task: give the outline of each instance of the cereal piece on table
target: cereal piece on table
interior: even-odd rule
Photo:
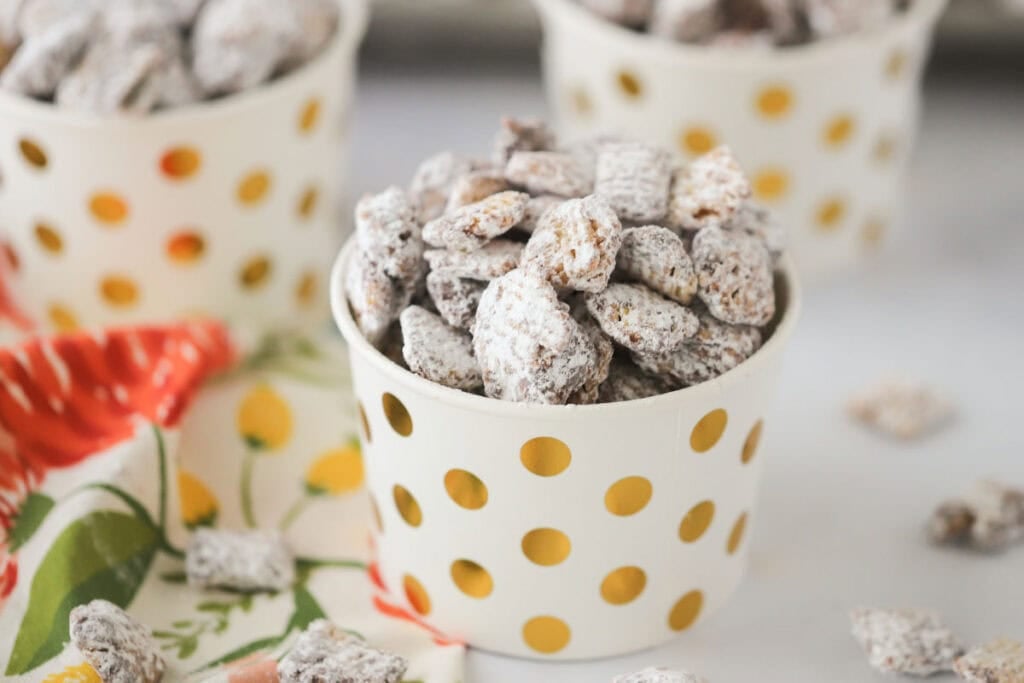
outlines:
[[[364,253],[356,252],[351,259],[346,275],[345,288],[351,310],[356,323],[366,339],[375,346],[379,345],[391,324],[412,297],[413,290],[399,286],[384,273],[380,266]]]
[[[416,220],[414,208],[403,190],[397,187],[392,187],[378,194],[365,196],[357,203],[355,211],[355,231],[357,244],[362,252],[370,255],[388,277],[409,285],[418,278],[422,270],[422,256],[425,248],[421,235],[421,229]]]
[[[552,194],[568,198],[583,197],[592,193],[594,185],[593,169],[583,166],[575,156],[565,152],[543,151],[531,152],[518,151],[513,153],[505,169],[505,176],[507,180],[517,186],[523,187],[532,195]]]
[[[289,0],[289,4],[296,18],[298,29],[284,58],[282,68],[287,70],[306,63],[321,52],[330,41],[337,29],[339,21],[339,3],[335,0]]]
[[[472,161],[447,150],[423,161],[415,173],[409,189],[409,194],[416,208],[419,222],[423,224],[441,216],[444,212],[452,186],[457,179],[473,171]]]
[[[473,328],[474,350],[483,375],[486,396],[511,401],[551,404],[565,404],[587,381],[597,360],[596,352],[586,333],[570,314],[568,305],[559,301],[556,291],[542,276],[522,269],[517,269],[490,283],[481,298]]]
[[[311,623],[298,637],[288,653],[278,663],[278,675],[281,683],[316,683],[320,682],[355,683],[399,683],[408,668],[408,662],[401,657],[372,648],[360,639],[347,633],[326,620],[320,619]]]
[[[87,42],[95,24],[95,15],[81,11],[63,20],[48,30],[33,35],[25,40],[14,54],[0,77],[0,87],[11,92],[32,97],[45,98],[52,96],[61,82],[72,69],[86,48]]]
[[[762,335],[756,327],[729,325],[718,320],[705,311],[697,313],[700,325],[696,334],[679,349],[661,354],[632,354],[633,360],[642,370],[676,386],[690,386],[714,379],[739,365],[759,349],[762,343]]]
[[[810,28],[817,38],[826,38],[879,28],[891,18],[895,10],[893,0],[803,0],[805,14]]]
[[[1003,550],[1012,544],[1024,539],[1024,490],[1019,490],[994,481],[982,481],[977,483],[965,501],[973,514],[973,522],[970,528],[970,540],[972,545],[980,550],[991,551]]]
[[[221,588],[247,592],[284,590],[292,585],[295,577],[294,559],[282,535],[277,532],[259,531],[233,531],[210,529],[198,529],[192,535],[186,549],[185,568],[189,585],[201,588]]]
[[[104,683],[156,683],[164,677],[165,664],[150,630],[113,603],[98,599],[72,609],[69,619],[69,629],[72,644],[79,650]]]
[[[641,27],[646,25],[653,10],[654,0],[580,0],[581,4],[595,14],[609,21],[628,27]]]
[[[426,285],[432,300],[442,318],[451,326],[466,330],[471,329],[481,295],[486,288],[485,282],[462,278],[442,271],[432,271],[427,276]]]
[[[954,660],[965,651],[956,635],[943,624],[939,616],[929,611],[906,609],[887,609],[861,608],[851,611],[852,634],[864,651],[872,667],[881,672],[918,676],[928,676],[938,673],[952,670]]]
[[[504,117],[501,122],[501,126],[495,138],[494,145],[493,159],[494,163],[501,167],[505,166],[516,151],[546,151],[554,148],[556,142],[555,135],[544,121],[535,119],[517,119],[510,117]]]
[[[655,4],[649,26],[649,33],[671,40],[682,42],[699,42],[711,37],[719,29],[720,21],[718,10],[718,0],[659,0]]]
[[[482,380],[473,353],[471,337],[465,332],[450,326],[440,317],[419,306],[410,306],[401,313],[400,320],[403,342],[403,355],[410,370],[415,373],[433,382],[464,391],[471,391],[482,387]]]
[[[600,388],[607,379],[614,356],[615,350],[614,345],[594,319],[587,308],[582,296],[577,296],[570,306],[571,315],[577,321],[592,343],[596,354],[596,360],[582,387],[568,399],[569,404],[593,404],[598,402],[600,397]]]
[[[694,231],[711,226],[721,226],[727,223],[751,194],[751,185],[729,148],[723,146],[715,149],[676,171],[672,183],[668,212],[668,227],[675,229]]]
[[[878,382],[855,395],[848,403],[848,410],[853,417],[865,424],[889,435],[904,439],[913,439],[935,430],[950,419],[953,414],[952,405],[943,397],[925,385],[902,379],[889,379]]]
[[[159,75],[166,56],[154,44],[140,43],[130,48],[107,41],[101,41],[92,44],[77,67],[62,80],[56,91],[56,101],[58,105],[71,109],[106,115],[121,113],[146,114],[156,107],[159,97]]]
[[[615,267],[616,257],[622,242],[622,226],[616,214],[602,198],[591,196],[583,199],[568,200],[548,210],[541,218],[523,253],[523,264],[548,278],[555,286],[572,288],[578,291],[599,292],[605,288]]]
[[[634,673],[620,676],[613,679],[613,683],[703,683],[703,680],[690,673],[662,668],[656,668],[652,667]]]
[[[566,199],[553,195],[540,195],[529,200],[524,218],[516,228],[519,230],[528,234],[532,234],[537,228],[540,220],[547,211],[563,203]]]
[[[525,215],[529,195],[519,192],[507,191],[492,195],[480,201],[463,207],[450,214],[439,217],[426,224],[423,229],[423,239],[432,246],[443,247],[462,252],[469,252],[479,249],[495,238],[507,232],[520,222]]]
[[[665,150],[639,143],[628,142],[607,144],[602,148],[597,161],[594,193],[606,200],[621,219],[638,222],[656,222],[666,217],[672,172],[671,157]]]
[[[477,170],[464,175],[459,178],[454,182],[450,191],[445,212],[450,213],[463,207],[483,200],[492,195],[509,190],[509,186],[501,170]]]
[[[668,384],[655,377],[644,372],[633,363],[625,359],[615,359],[611,364],[607,378],[599,389],[600,402],[609,403],[636,400],[652,397],[668,392],[671,388]]]
[[[971,683],[1021,683],[1024,679],[1024,643],[1007,639],[998,639],[971,650],[957,660],[954,665],[954,670],[960,678]]]
[[[694,237],[691,254],[698,276],[698,296],[716,318],[730,324],[764,326],[772,320],[776,309],[773,267],[771,255],[761,240],[744,232],[711,227],[703,229]]]
[[[622,245],[617,256],[617,265],[619,272],[631,279],[639,282],[667,297],[683,304],[690,304],[697,292],[698,280],[694,265],[680,237],[668,229],[656,226],[645,226],[624,230]]]
[[[465,253],[440,249],[428,250],[423,254],[432,271],[442,273],[472,280],[488,281],[501,276],[518,267],[525,246],[520,243],[498,238],[477,251]]]
[[[615,283],[610,285],[604,291],[586,294],[587,308],[607,335],[626,348],[640,353],[661,354],[676,350],[697,333],[699,326],[698,317],[686,307],[665,298],[643,285]]]
[[[208,96],[231,94],[249,89],[268,80],[276,71],[289,51],[299,31],[297,18],[287,3],[276,0],[207,0],[198,15],[192,33],[193,70],[198,82]]]
[[[965,543],[970,539],[971,531],[975,521],[973,509],[968,503],[961,501],[946,501],[937,507],[928,522],[927,530],[929,538],[936,544],[956,544]]]
[[[741,230],[760,239],[772,256],[773,263],[777,264],[787,246],[787,239],[786,230],[777,222],[773,213],[761,204],[749,200],[742,204],[733,216],[723,227],[729,230]]]

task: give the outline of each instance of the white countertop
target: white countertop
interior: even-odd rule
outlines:
[[[730,606],[672,644],[629,657],[582,664],[550,665],[470,653],[465,683],[516,683],[552,680],[567,683],[601,683],[614,675],[656,664],[692,670],[714,683],[864,682],[878,680],[848,634],[847,609],[860,605],[929,607],[939,610],[968,643],[1004,635],[1024,639],[1024,546],[995,558],[928,546],[921,527],[938,500],[959,493],[980,477],[991,476],[1024,485],[1024,123],[1024,88],[1007,76],[952,74],[929,82],[923,137],[912,169],[910,230],[866,269],[808,291],[804,316],[789,352],[777,406],[767,419],[763,455],[768,458],[760,509],[755,513],[751,571]],[[540,84],[533,68],[472,70],[447,68],[413,73],[371,68],[363,79],[355,129],[355,159],[369,160],[352,169],[356,193],[408,180],[418,160],[448,146],[471,153],[487,149],[499,115],[544,113]],[[961,410],[956,423],[913,445],[893,443],[852,425],[842,411],[848,393],[891,371],[925,379],[948,392]]]

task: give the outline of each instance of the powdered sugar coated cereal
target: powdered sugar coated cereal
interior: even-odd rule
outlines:
[[[518,151],[513,153],[505,169],[505,177],[513,184],[524,188],[532,195],[552,194],[568,198],[582,197],[592,193],[594,185],[593,169],[583,165],[575,156],[562,152],[546,151],[530,152]]]
[[[719,147],[675,171],[672,182],[667,221],[668,226],[677,229],[693,231],[712,226],[721,226],[728,222],[739,208],[751,196],[751,185],[729,148]]]
[[[409,193],[416,208],[419,222],[423,224],[441,216],[445,211],[451,189],[456,180],[473,171],[473,161],[449,151],[434,155],[422,162],[415,173],[409,189]]]
[[[468,253],[440,249],[428,250],[424,255],[432,271],[474,280],[488,281],[501,276],[518,267],[525,247],[520,243],[498,238],[482,248]]]
[[[523,220],[515,228],[528,234],[532,234],[538,226],[540,220],[548,210],[555,208],[564,202],[564,198],[558,197],[554,195],[541,195],[530,198]]]
[[[606,379],[599,389],[599,398],[601,403],[609,403],[644,399],[662,394],[670,391],[671,387],[659,379],[644,372],[628,359],[615,358],[612,362]]]
[[[426,282],[427,289],[434,304],[442,318],[451,326],[466,330],[471,328],[481,296],[486,287],[485,282],[463,278],[441,271],[432,271],[427,275]]]
[[[509,186],[501,170],[488,169],[474,171],[463,175],[454,182],[450,191],[445,212],[449,213],[471,204],[481,201],[492,195],[508,190]]]
[[[772,257],[761,240],[741,231],[704,228],[693,239],[691,254],[698,276],[698,295],[713,316],[729,324],[762,326],[768,324],[775,315],[775,296]]]
[[[730,230],[740,230],[756,237],[764,244],[772,256],[773,264],[777,264],[787,244],[787,237],[785,228],[775,220],[774,216],[764,205],[748,200],[742,204],[733,216],[723,227]]]
[[[281,533],[265,531],[236,531],[205,529],[198,529],[192,535],[186,550],[185,568],[189,585],[201,588],[223,588],[246,592],[263,591],[279,591],[290,587],[295,577],[294,559]]]
[[[851,611],[851,619],[854,637],[864,650],[872,667],[882,672],[919,676],[928,676],[952,669],[954,660],[965,651],[958,638],[945,626],[937,615],[929,611],[906,609],[883,609],[863,608]]]
[[[410,306],[402,312],[399,319],[403,338],[403,355],[410,370],[434,383],[470,392],[483,386],[480,373],[473,355],[471,336],[448,325],[438,316],[418,306]]]
[[[582,297],[577,296],[570,306],[570,313],[579,324],[593,345],[596,355],[596,359],[582,387],[573,395],[569,398],[568,403],[581,405],[597,403],[600,399],[600,387],[607,379],[615,352],[614,345],[590,314]]]
[[[87,604],[78,606],[71,610],[69,620],[69,629],[72,644],[80,651],[104,683],[156,683],[163,679],[165,663],[149,629],[134,619],[118,606],[105,600],[93,600]]]
[[[604,291],[586,294],[587,307],[604,332],[619,344],[633,351],[654,354],[666,353],[677,349],[698,332],[699,320],[690,310],[676,302],[668,300],[643,285],[612,283]]]
[[[71,70],[86,47],[90,33],[95,25],[95,15],[87,12],[76,13],[47,30],[27,38],[13,56],[0,77],[0,87],[11,92],[34,97],[48,98],[54,93],[61,81]]]
[[[672,178],[671,157],[665,150],[640,143],[611,143],[603,147],[598,158],[594,193],[606,200],[622,221],[655,222],[665,218],[668,209],[669,191]]]
[[[399,683],[408,668],[408,662],[401,657],[372,648],[361,640],[322,618],[313,622],[302,632],[289,651],[278,663],[278,675],[281,683]]]
[[[718,0],[659,0],[655,4],[648,30],[654,35],[671,40],[686,42],[697,42],[711,37],[719,29]]]
[[[1024,643],[1003,638],[996,640],[975,648],[955,661],[954,669],[958,676],[969,683],[1021,683],[1024,679]]]
[[[848,411],[855,419],[882,432],[899,438],[908,439],[916,438],[936,429],[952,417],[953,409],[949,401],[934,390],[921,383],[902,378],[884,379],[854,395],[848,403]]]
[[[494,163],[503,168],[508,162],[514,153],[518,151],[546,151],[554,148],[556,143],[555,135],[544,121],[535,119],[518,119],[510,117],[504,117],[501,121],[499,132],[495,135],[493,158]]]
[[[617,267],[622,274],[641,283],[667,297],[684,304],[690,304],[697,292],[698,278],[692,261],[681,238],[670,230],[655,225],[624,229],[622,245],[617,256]]]
[[[383,269],[366,254],[356,252],[350,261],[345,278],[345,289],[353,316],[358,327],[369,342],[376,346],[383,340],[388,328],[411,299],[414,290],[399,286],[384,273]]]
[[[690,673],[662,668],[655,668],[651,667],[634,673],[616,677],[612,683],[704,683],[704,681],[696,676]]]
[[[469,252],[479,249],[495,238],[509,231],[523,219],[530,196],[522,192],[507,191],[492,195],[480,201],[463,207],[450,214],[439,217],[426,224],[423,229],[423,238],[431,245],[463,252]]]
[[[415,219],[415,211],[404,191],[397,187],[392,187],[378,194],[365,196],[357,203],[355,211],[355,231],[357,244],[362,252],[370,257],[388,276],[409,286],[418,279],[422,270],[421,260],[425,248],[421,235],[421,230]]]

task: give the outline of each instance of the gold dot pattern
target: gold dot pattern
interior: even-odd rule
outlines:
[[[258,204],[264,200],[270,191],[272,181],[269,172],[262,170],[255,170],[246,175],[239,183],[236,192],[237,199],[244,206],[253,206]]]
[[[855,132],[856,124],[852,116],[848,114],[842,114],[837,116],[828,122],[825,127],[822,134],[823,140],[826,146],[833,149],[837,149],[842,147],[849,142]]]
[[[450,498],[460,507],[470,510],[479,510],[487,504],[489,494],[486,485],[475,475],[465,470],[459,469],[452,469],[446,475],[444,481],[446,490]]]
[[[321,101],[315,97],[307,101],[301,111],[298,124],[300,132],[307,134],[315,130],[320,120],[322,106]]]
[[[409,574],[405,574],[403,578],[403,587],[407,600],[416,612],[424,616],[429,615],[432,607],[430,597],[423,585],[413,576]]]
[[[129,211],[127,202],[114,192],[99,192],[90,197],[89,206],[90,212],[95,219],[102,224],[109,226],[116,226],[124,222],[128,215]]]
[[[308,271],[301,275],[295,289],[295,297],[300,306],[304,307],[308,307],[315,303],[318,286],[318,278],[316,273],[312,271]]]
[[[202,162],[201,154],[194,148],[186,146],[172,148],[165,152],[160,159],[160,170],[165,176],[173,180],[182,180],[190,178],[196,174],[200,169]]]
[[[411,527],[416,528],[422,524],[423,518],[422,511],[415,497],[403,486],[397,484],[393,486],[392,494],[396,508],[404,521]]]
[[[628,516],[636,514],[645,508],[652,497],[653,487],[648,479],[638,476],[630,476],[622,479],[610,486],[605,495],[605,507],[612,514],[618,516]]]
[[[41,170],[47,168],[49,161],[48,156],[41,146],[36,142],[28,138],[21,138],[18,143],[20,152],[23,158],[30,167]]]
[[[566,560],[571,551],[571,541],[563,532],[549,528],[538,528],[529,532],[523,537],[521,545],[524,555],[532,562],[541,566],[555,566]]]
[[[250,290],[258,288],[265,284],[268,280],[271,274],[272,266],[270,260],[264,256],[259,256],[251,259],[244,264],[239,274],[239,281],[242,287]]]
[[[168,258],[174,263],[180,265],[190,265],[201,259],[206,249],[204,237],[193,231],[187,230],[176,233],[168,239],[165,248]]]
[[[568,98],[570,110],[579,118],[587,118],[592,115],[594,108],[593,101],[588,91],[584,87],[580,86],[570,90]]]
[[[683,631],[692,626],[699,617],[703,607],[704,597],[702,592],[697,589],[688,593],[678,600],[672,608],[669,615],[668,622],[671,629],[678,632]]]
[[[571,639],[571,631],[569,626],[561,619],[551,616],[539,616],[527,621],[523,628],[523,638],[528,647],[541,654],[554,654],[564,649],[569,643]]]
[[[768,167],[758,172],[753,178],[753,192],[758,199],[768,202],[779,200],[788,193],[790,185],[789,175],[784,169],[777,167]]]
[[[724,433],[728,420],[727,412],[723,409],[715,409],[707,414],[696,424],[691,433],[690,441],[691,447],[696,453],[703,453],[708,451],[716,445]]]
[[[453,582],[461,592],[470,597],[480,599],[488,597],[493,591],[494,584],[491,576],[487,570],[477,563],[466,559],[459,559],[452,564],[450,571]]]
[[[600,590],[602,598],[611,605],[625,605],[637,599],[645,588],[647,580],[645,572],[637,566],[626,566],[615,570],[608,574],[602,582]]]
[[[316,210],[319,197],[318,188],[310,186],[302,194],[297,205],[297,214],[300,219],[307,220],[312,217]]]
[[[906,72],[909,58],[906,52],[901,49],[895,49],[887,58],[884,69],[886,77],[890,80],[895,81],[901,79]]]
[[[756,109],[763,117],[772,120],[778,120],[789,114],[793,106],[794,98],[789,88],[783,85],[774,85],[763,88],[758,94],[756,100]]]
[[[763,420],[758,420],[751,429],[744,443],[741,454],[741,463],[746,464],[752,461],[756,454],[759,446],[763,428]]]
[[[125,276],[117,275],[111,275],[104,278],[100,284],[100,292],[102,297],[109,305],[119,308],[127,308],[136,304],[139,298],[139,289],[133,280]]]
[[[728,555],[732,555],[736,553],[743,541],[745,533],[748,518],[748,514],[744,512],[739,517],[734,524],[729,536],[726,549]]]
[[[713,131],[707,127],[703,126],[692,126],[683,130],[680,136],[679,144],[683,152],[692,156],[699,156],[708,153],[717,146],[717,137]]]
[[[552,477],[560,474],[568,468],[572,459],[572,453],[568,446],[560,440],[553,437],[536,437],[523,444],[520,451],[520,459],[525,468],[534,474],[543,477]]]
[[[382,395],[382,405],[383,411],[388,422],[396,433],[403,437],[407,437],[411,435],[413,430],[413,422],[410,414],[405,406],[397,397],[390,393],[386,393]]]
[[[692,507],[683,518],[679,527],[679,538],[685,543],[694,543],[702,537],[710,526],[714,518],[715,506],[712,501],[705,500]]]
[[[872,150],[872,157],[875,162],[879,164],[885,164],[890,162],[895,158],[898,148],[898,143],[894,136],[889,134],[883,133],[877,140]]]
[[[44,251],[54,254],[58,254],[62,252],[64,245],[63,239],[60,234],[55,228],[46,223],[40,222],[35,225],[34,230],[35,238]]]
[[[363,402],[358,400],[358,411],[361,425],[363,432],[363,436],[367,444],[372,443],[372,433]]]
[[[839,227],[845,217],[847,209],[844,200],[837,197],[826,199],[819,207],[816,213],[815,218],[818,229],[823,232],[829,232],[833,231]]]
[[[616,78],[620,91],[629,99],[638,99],[642,97],[644,89],[643,84],[639,77],[632,71],[624,69],[618,72]]]
[[[77,318],[69,308],[62,304],[54,303],[49,306],[48,311],[48,318],[53,328],[59,332],[64,333],[76,331],[80,328]]]

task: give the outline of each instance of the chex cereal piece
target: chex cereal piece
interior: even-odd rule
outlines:
[[[677,387],[690,386],[714,379],[737,366],[751,356],[762,345],[762,335],[756,327],[729,325],[718,320],[705,311],[700,311],[698,315],[699,325],[698,332],[679,349],[660,354],[632,354],[633,359],[641,369]]]
[[[586,294],[587,307],[606,334],[616,342],[630,350],[642,353],[660,354],[676,350],[697,333],[699,325],[698,317],[687,308],[676,302],[666,299],[643,285],[614,283],[601,292]]]
[[[416,208],[418,220],[422,225],[444,214],[450,192],[455,181],[473,170],[473,161],[449,151],[438,154],[422,162],[415,173],[408,192]]]
[[[516,227],[516,229],[531,235],[535,231],[539,224],[540,219],[551,209],[563,203],[566,199],[553,195],[540,195],[530,199],[527,205],[526,212],[522,221]]]
[[[875,29],[885,24],[893,16],[895,9],[893,0],[803,0],[805,14],[810,28],[818,38],[824,38],[847,34],[859,31]]]
[[[880,672],[919,676],[928,676],[953,669],[953,661],[965,651],[959,640],[942,622],[938,615],[928,611],[908,609],[884,609],[862,608],[851,611],[852,633],[866,654],[871,666]]]
[[[97,15],[96,3],[79,0],[26,0],[20,4],[16,18],[17,32],[23,40],[36,37],[51,30],[55,26],[60,24],[64,21],[81,14]]]
[[[383,339],[388,328],[411,299],[413,291],[406,287],[402,287],[386,275],[381,267],[368,254],[356,252],[350,261],[345,278],[345,288],[351,310],[356,323],[362,333],[371,344],[378,345]]]
[[[655,222],[664,218],[667,214],[670,185],[673,175],[670,155],[663,149],[633,142],[607,144],[603,147],[598,157],[595,175],[594,193],[606,200],[622,221]]]
[[[594,185],[593,169],[580,163],[577,157],[565,152],[544,151],[532,152],[517,151],[513,153],[505,169],[505,177],[513,184],[524,188],[532,195],[552,194],[568,198],[582,197],[592,193]]]
[[[565,404],[586,382],[597,359],[594,347],[586,333],[569,313],[569,306],[559,300],[555,290],[541,275],[522,269],[517,269],[491,282],[481,298],[473,328],[474,350],[482,372],[487,396],[510,401],[553,404]]]
[[[582,168],[595,170],[600,154],[606,146],[621,143],[630,142],[630,139],[615,134],[600,134],[579,139],[567,145],[562,151],[574,157]]]
[[[683,304],[690,304],[697,292],[698,280],[694,265],[681,238],[669,229],[655,226],[624,229],[622,245],[617,256],[617,266],[620,273],[647,286],[657,292]]]
[[[153,44],[141,43],[131,48],[110,42],[99,42],[92,45],[78,66],[61,81],[56,93],[56,103],[64,107],[104,114],[127,113],[143,114],[155,108],[160,97],[159,88],[159,74],[165,62],[165,55]]]
[[[620,676],[613,679],[613,683],[703,683],[703,679],[698,678],[696,675],[685,672],[652,667],[634,673]]]
[[[280,68],[287,70],[307,62],[320,53],[328,43],[336,31],[339,19],[339,3],[335,0],[289,0],[288,4],[295,15],[298,29],[293,36]]]
[[[612,22],[629,27],[641,27],[646,25],[650,17],[655,0],[580,0],[581,4],[594,13]]]
[[[523,220],[530,196],[524,193],[512,191],[507,191],[492,195],[480,201],[463,207],[451,213],[435,219],[426,224],[423,229],[423,238],[431,245],[463,252],[469,252],[479,249],[495,238],[507,232]]]
[[[454,182],[450,191],[446,208],[446,213],[453,212],[463,207],[483,200],[490,196],[510,189],[502,170],[486,169],[473,171],[462,176]]]
[[[1024,538],[1024,490],[1019,490],[994,481],[982,481],[977,483],[965,501],[974,517],[970,529],[969,540],[974,547],[986,551],[999,551]]]
[[[954,544],[965,543],[970,539],[971,531],[975,521],[974,512],[970,504],[963,501],[953,500],[942,503],[933,513],[928,522],[927,529],[929,537],[934,543],[943,544]]]
[[[711,226],[721,226],[728,222],[739,208],[751,196],[751,185],[729,148],[723,146],[715,149],[676,171],[672,183],[667,219],[668,227],[692,231]]]
[[[606,381],[599,387],[599,394],[600,402],[605,403],[628,401],[647,398],[662,394],[671,390],[670,386],[656,377],[644,372],[629,360],[616,358],[612,363]]]
[[[390,325],[385,333],[382,341],[378,344],[379,352],[398,366],[408,369],[403,353],[404,345],[400,324],[396,321]]]
[[[713,316],[729,324],[762,326],[768,324],[774,316],[776,308],[772,257],[761,240],[742,231],[713,228],[704,228],[694,237],[691,254],[698,276],[698,295]]]
[[[488,281],[501,276],[518,267],[524,248],[523,244],[503,239],[498,239],[475,251],[467,253],[440,249],[428,250],[423,254],[432,271],[474,280]]]
[[[467,333],[446,324],[441,317],[415,305],[405,309],[399,317],[403,341],[403,355],[411,371],[433,382],[469,392],[483,386],[479,369],[474,358],[471,338]]]
[[[86,604],[75,607],[70,613],[69,624],[71,642],[82,654],[104,683],[156,683],[162,679],[165,671],[165,663],[149,628],[134,619],[118,606],[105,600],[94,600]]]
[[[710,38],[719,28],[718,0],[657,0],[649,24],[650,33],[667,39],[685,42],[698,42]]]
[[[544,121],[535,119],[517,119],[510,117],[504,117],[501,122],[501,126],[495,138],[494,145],[493,162],[503,168],[516,151],[545,151],[553,149],[556,143],[555,135]]]
[[[376,195],[367,195],[360,199],[355,208],[355,236],[360,250],[371,257],[388,277],[409,285],[417,280],[422,270],[421,260],[424,250],[420,227],[416,221],[414,208],[403,190],[397,187],[392,187]]]
[[[577,295],[570,305],[570,313],[579,324],[593,345],[596,355],[596,360],[592,366],[581,388],[569,398],[568,403],[581,405],[597,403],[600,398],[600,388],[607,379],[615,353],[614,345],[594,319],[587,308],[584,298]]]
[[[776,221],[772,212],[762,205],[749,199],[742,204],[733,216],[723,227],[730,230],[740,230],[758,238],[771,253],[773,264],[777,264],[787,244],[786,230]]]
[[[441,317],[451,326],[466,330],[471,328],[481,296],[486,287],[485,282],[462,278],[443,271],[432,271],[427,275],[426,285],[431,298]]]
[[[555,286],[572,288],[578,291],[599,292],[605,288],[614,269],[616,256],[622,241],[622,226],[616,214],[602,198],[591,196],[583,199],[568,200],[548,210],[541,218],[523,253],[523,264],[548,278]]]
[[[936,429],[949,420],[953,414],[952,405],[943,397],[927,386],[904,379],[886,379],[859,392],[848,403],[848,411],[857,420],[884,433],[904,439],[916,438]]]
[[[360,639],[347,633],[326,620],[320,619],[313,622],[299,636],[289,651],[280,661],[277,668],[280,683],[399,683],[407,669],[409,663],[401,657],[372,648]]]
[[[767,21],[776,43],[780,45],[792,45],[805,42],[809,39],[808,30],[802,11],[790,0],[758,0],[766,15]]]
[[[263,531],[233,531],[209,529],[199,529],[192,534],[186,550],[185,568],[189,585],[201,588],[222,588],[245,592],[268,591],[279,591],[290,587],[295,577],[294,558],[280,533]]]
[[[971,683],[1024,683],[1024,643],[1007,639],[998,639],[971,650],[955,661],[954,670],[960,678]]]
[[[45,31],[26,39],[10,60],[0,77],[0,87],[11,92],[34,97],[47,98],[52,96],[61,81],[71,70],[86,47],[89,36],[95,25],[95,15],[88,12],[76,12]]]

